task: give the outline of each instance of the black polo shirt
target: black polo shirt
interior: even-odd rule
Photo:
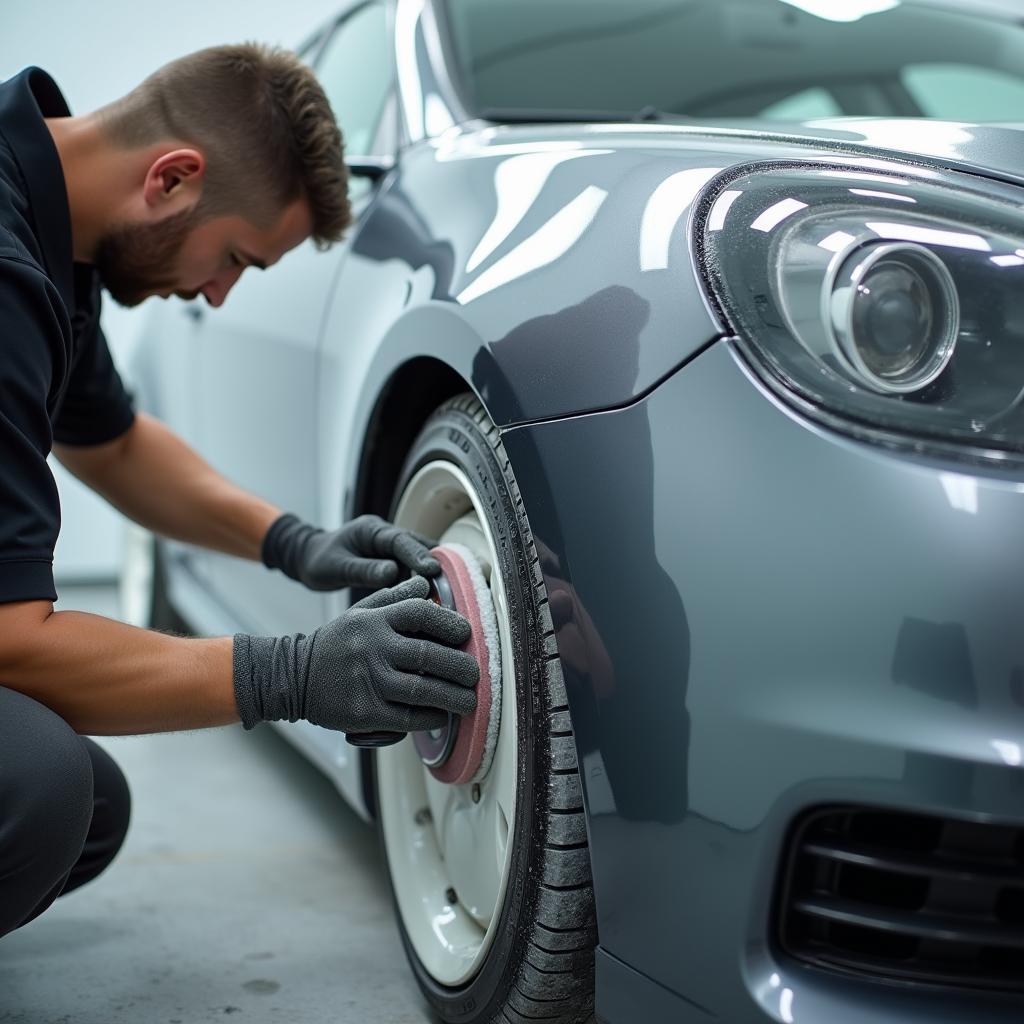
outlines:
[[[56,598],[52,572],[53,551],[60,527],[60,510],[55,483],[46,461],[53,441],[75,445],[93,445],[114,439],[130,428],[134,417],[131,402],[115,369],[99,323],[101,290],[94,268],[73,261],[70,214],[62,166],[44,118],[69,116],[68,106],[52,78],[37,68],[30,68],[0,85],[0,602]]]

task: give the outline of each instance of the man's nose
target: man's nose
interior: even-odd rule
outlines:
[[[220,307],[233,287],[240,277],[245,268],[233,268],[226,271],[207,282],[201,290],[208,304],[215,308]]]

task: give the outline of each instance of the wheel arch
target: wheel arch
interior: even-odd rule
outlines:
[[[369,417],[361,446],[351,509],[351,515],[370,513],[388,517],[402,465],[423,425],[434,411],[449,398],[473,389],[463,376],[442,360],[427,356],[420,356],[407,361],[393,371],[380,391]]]

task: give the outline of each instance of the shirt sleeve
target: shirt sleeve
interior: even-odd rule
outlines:
[[[132,402],[115,367],[105,336],[99,324],[98,313],[75,341],[75,351],[66,391],[53,428],[53,440],[64,444],[88,446],[113,440],[127,431],[134,421],[135,415]]]
[[[48,406],[55,378],[63,374],[65,342],[71,328],[59,294],[38,267],[21,259],[0,258],[0,602],[43,599],[56,600],[52,571],[53,552],[60,525],[60,510],[56,485],[46,461],[51,445],[51,430]]]

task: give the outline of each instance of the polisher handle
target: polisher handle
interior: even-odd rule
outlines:
[[[401,741],[408,734],[389,731],[378,731],[363,733],[346,733],[346,741],[353,746],[367,748],[378,748],[392,745]]]

